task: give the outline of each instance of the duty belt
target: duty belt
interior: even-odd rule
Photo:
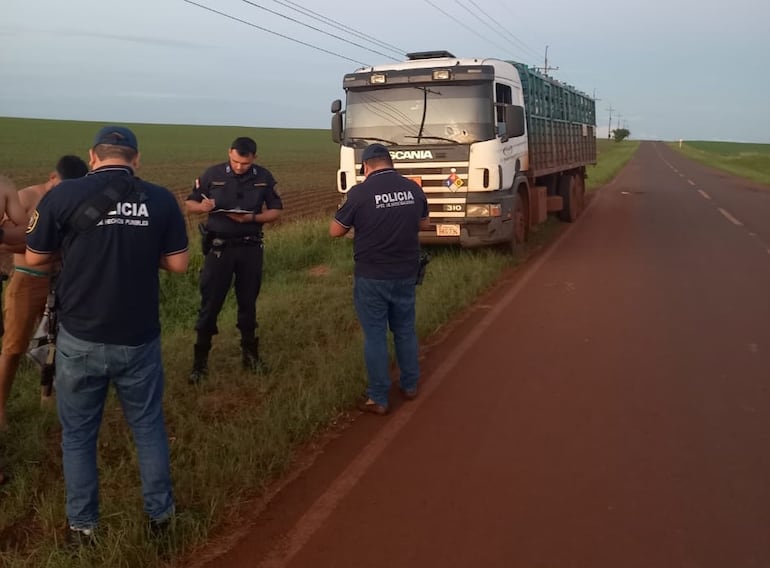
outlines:
[[[232,236],[225,236],[217,234],[214,234],[211,239],[211,243],[212,247],[239,246],[252,246],[262,244],[262,235]]]

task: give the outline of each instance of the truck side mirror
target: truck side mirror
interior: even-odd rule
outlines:
[[[341,100],[336,100],[332,102],[331,109],[333,114],[331,122],[331,126],[332,140],[336,143],[341,144],[343,137],[343,121],[341,107]]]
[[[343,136],[342,135],[343,126],[342,115],[341,113],[337,113],[333,115],[331,124],[332,136],[332,140],[336,143],[341,144]]]

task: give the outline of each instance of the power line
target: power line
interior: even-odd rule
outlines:
[[[492,41],[487,37],[473,29],[472,27],[468,26],[467,22],[463,22],[450,14],[438,6],[430,0],[423,0],[428,4],[436,10],[440,12],[452,20],[459,25],[471,32],[478,37],[490,43],[496,47],[504,52],[507,51],[507,48],[501,46]]]
[[[398,60],[392,56],[354,42],[342,37],[320,29],[300,21],[296,19],[276,11],[270,9],[249,0],[242,0],[244,3],[263,10],[313,30],[350,44],[360,48],[393,60]]]
[[[299,12],[314,19],[337,29],[351,34],[359,38],[395,52],[402,56],[405,54],[405,50],[389,44],[362,32],[360,32],[352,28],[307,8],[304,7],[297,3],[290,0],[283,1],[279,0],[272,0],[276,3],[288,8]]]
[[[487,26],[487,22],[486,22],[476,13],[467,6],[461,3],[460,0],[455,0],[455,3],[461,7],[482,24],[482,26]],[[507,39],[506,37],[502,39]],[[495,31],[497,30],[492,30]]]
[[[487,18],[492,25],[500,30],[499,35],[508,41],[518,49],[529,53],[527,55],[538,57],[535,51],[522,41],[514,34],[508,30],[505,29],[495,18],[490,15],[478,4],[473,0],[468,0],[473,6]],[[478,16],[466,7],[462,6],[473,15],[478,18]]]
[[[510,9],[510,7],[502,0],[498,0],[500,5],[508,12],[513,22],[514,21],[518,21],[521,17],[521,12],[516,13]],[[527,49],[530,56],[535,60],[539,59],[540,56],[536,50],[528,46]]]
[[[185,2],[224,17],[244,24],[254,28],[305,46],[358,64],[364,66],[370,66],[370,64],[356,60],[340,54],[311,44],[271,30],[257,25],[247,21],[190,0],[182,0]]]

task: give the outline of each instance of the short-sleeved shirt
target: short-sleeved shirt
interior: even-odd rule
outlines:
[[[345,228],[354,228],[354,248],[355,276],[385,280],[415,277],[419,267],[419,226],[421,219],[428,218],[428,204],[421,187],[416,183],[402,176],[394,168],[374,171],[361,183],[350,188],[345,202],[335,215],[335,220]]]
[[[188,249],[188,239],[184,219],[175,197],[165,188],[134,178],[131,168],[108,166],[91,172],[83,178],[62,181],[43,197],[31,219],[27,232],[27,248],[33,252],[45,254],[61,251],[62,265],[56,284],[59,321],[68,332],[81,340],[118,345],[140,345],[156,339],[160,332],[159,309],[159,264],[162,257],[182,253]],[[76,212],[82,204],[105,190],[110,181],[120,176],[132,176],[135,187],[92,228],[78,232],[72,226]]]
[[[218,209],[236,209],[256,213],[262,212],[264,208],[271,209],[282,209],[283,205],[280,197],[275,189],[276,181],[271,173],[263,167],[253,164],[242,175],[233,172],[229,162],[223,162],[207,169],[197,180],[187,200],[201,202],[205,196],[216,201],[216,209],[209,213],[206,225],[209,231],[223,237],[262,236],[262,223],[240,223],[231,219],[224,213],[217,213]]]

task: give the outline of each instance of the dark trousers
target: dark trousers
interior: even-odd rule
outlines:
[[[206,255],[200,279],[201,305],[195,328],[198,333],[197,345],[206,348],[210,347],[211,336],[218,334],[217,319],[234,278],[234,285],[238,308],[237,317],[237,326],[241,333],[243,343],[253,343],[257,326],[256,317],[256,302],[261,286],[263,258],[263,245],[259,243],[239,246],[228,246],[213,249]]]

